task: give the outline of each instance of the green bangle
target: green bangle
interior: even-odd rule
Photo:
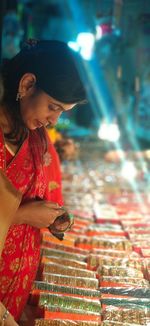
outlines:
[[[2,317],[2,321],[5,321],[9,315],[10,314],[8,310],[6,308],[6,310],[3,315]]]

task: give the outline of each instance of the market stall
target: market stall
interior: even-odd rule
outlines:
[[[34,283],[30,297],[28,311],[26,318],[34,311],[33,325],[39,326],[54,325],[67,325],[90,326],[149,325],[150,319],[150,246],[149,238],[150,234],[148,182],[148,173],[141,170],[140,164],[132,159],[136,172],[136,176],[127,179],[122,173],[123,163],[114,163],[106,162],[94,143],[88,145],[88,152],[84,142],[82,146],[80,160],[63,164],[63,184],[65,204],[68,210],[74,214],[74,225],[66,235],[63,241],[54,238],[47,229],[42,230],[42,244],[40,268],[37,279]],[[149,160],[144,164],[149,165]],[[137,192],[134,191],[137,184]]]

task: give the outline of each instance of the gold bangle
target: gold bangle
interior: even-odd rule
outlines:
[[[8,318],[9,314],[10,314],[8,310],[6,309],[2,317],[2,321],[4,321]]]

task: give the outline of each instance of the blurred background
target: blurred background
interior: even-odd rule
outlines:
[[[27,38],[50,39],[57,39],[67,42],[75,51],[79,51],[82,57],[82,67],[79,67],[87,92],[88,103],[80,107],[68,114],[63,114],[56,128],[70,137],[81,138],[87,137],[99,141],[103,141],[108,149],[114,148],[126,150],[131,149],[136,151],[149,149],[150,135],[150,112],[149,108],[150,102],[150,68],[149,64],[150,54],[150,0],[49,0],[1,0],[0,5],[0,54],[1,60],[4,58],[10,58],[18,52],[22,44]]]

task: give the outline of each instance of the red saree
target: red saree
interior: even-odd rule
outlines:
[[[7,157],[4,142],[3,134],[0,128],[0,168],[4,169],[7,176],[14,186],[22,192],[23,196],[23,202],[36,198],[44,199],[56,202],[62,205],[61,184],[61,177],[58,157],[54,148],[49,139],[45,130],[40,129],[47,140],[47,150],[44,154],[44,145],[37,130],[30,132],[27,138],[22,145],[17,153],[7,165],[6,161]],[[20,225],[13,225],[9,230],[0,262],[0,299],[12,314],[17,321],[21,314],[28,297],[32,283],[36,275],[39,261],[40,249],[40,230],[25,224]]]

